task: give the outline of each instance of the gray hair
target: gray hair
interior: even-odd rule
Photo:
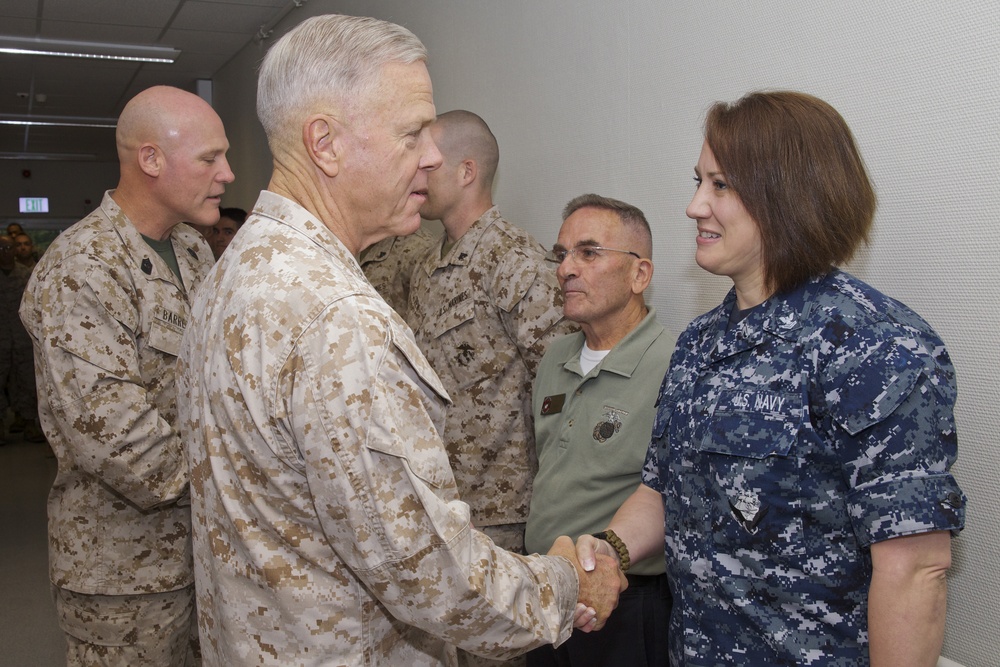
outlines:
[[[310,107],[332,99],[346,108],[378,84],[382,67],[391,62],[406,64],[427,60],[426,48],[413,33],[398,25],[373,18],[338,15],[321,15],[304,21],[277,41],[265,56],[260,68],[257,97],[257,113],[273,153],[282,132],[298,132],[296,113],[319,111]]]
[[[620,200],[593,194],[584,194],[574,198],[567,203],[563,210],[562,217],[564,221],[580,208],[592,208],[610,211],[616,214],[624,227],[636,235],[636,240],[642,244],[643,254],[648,257],[652,250],[652,238],[650,226],[643,212],[637,207]]]

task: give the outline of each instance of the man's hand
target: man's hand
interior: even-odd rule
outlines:
[[[579,582],[579,602],[588,608],[586,613],[580,613],[579,604],[575,618],[575,627],[585,632],[601,629],[618,603],[618,597],[628,586],[627,580],[618,565],[616,558],[599,553],[594,556],[594,566],[591,571],[585,570],[577,558],[577,551],[571,539],[566,536],[560,536],[553,544],[548,554],[566,557],[572,562],[577,571]],[[591,609],[595,615],[590,616]]]

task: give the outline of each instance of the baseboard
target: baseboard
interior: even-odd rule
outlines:
[[[962,665],[952,660],[942,657],[940,657],[937,664],[937,667],[965,667]]]

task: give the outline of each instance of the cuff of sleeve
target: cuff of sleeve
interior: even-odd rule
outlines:
[[[547,556],[540,558],[548,566],[550,585],[553,594],[554,608],[561,616],[561,621],[559,625],[558,636],[551,643],[557,647],[569,639],[573,632],[574,613],[579,596],[579,580],[576,568],[569,559],[559,556],[552,557]]]
[[[947,473],[926,476],[884,480],[857,488],[848,496],[847,501],[855,534],[863,547],[892,538],[940,530],[950,530],[954,535],[964,527],[966,498],[952,475]]]

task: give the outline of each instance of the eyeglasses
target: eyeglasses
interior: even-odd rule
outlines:
[[[628,254],[641,259],[640,255],[632,251],[604,247],[591,245],[583,245],[568,249],[553,249],[545,256],[545,260],[553,263],[560,264],[570,255],[576,260],[585,263],[590,263],[602,257],[604,252],[612,252]]]

